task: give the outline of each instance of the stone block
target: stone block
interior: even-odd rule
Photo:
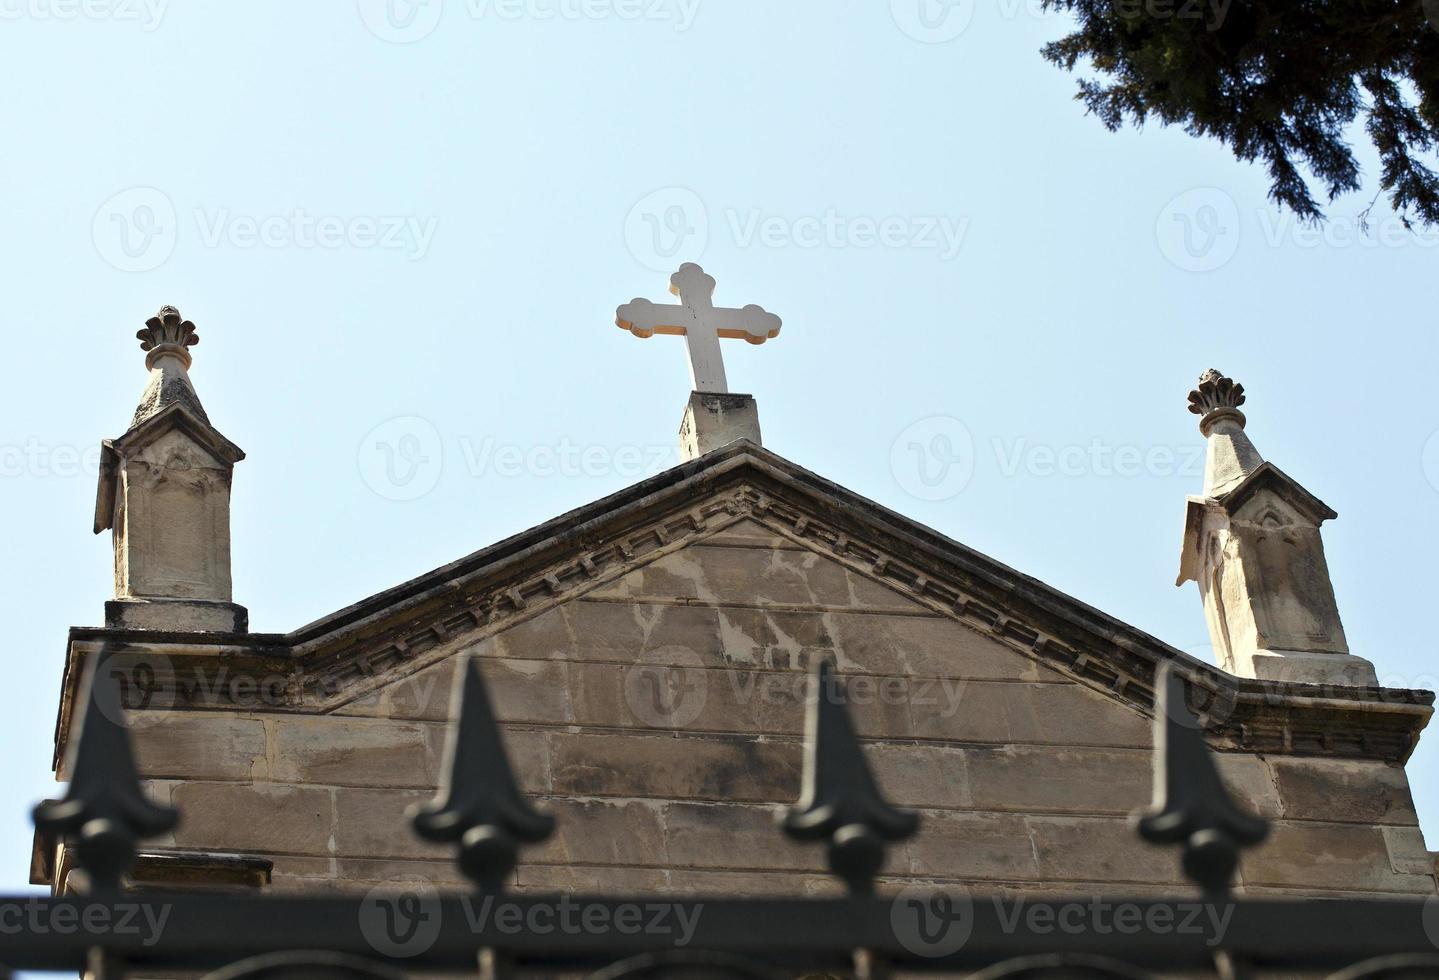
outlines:
[[[1000,747],[976,746],[968,750],[968,777],[974,805],[982,809],[1034,811],[1064,811],[1126,815],[1149,802],[1152,788],[1152,761],[1147,753],[1135,750],[1013,745]]]
[[[1129,883],[1181,883],[1180,855],[1176,849],[1152,846],[1139,837],[1127,819],[1050,816],[1031,816],[1023,819],[1033,841],[1040,874],[1046,881]]]
[[[405,810],[412,804],[428,802],[435,795],[432,790],[356,788],[347,787],[334,790],[335,823],[331,852],[346,858],[385,859],[418,859],[439,862],[453,860],[454,847],[423,841],[412,832]]]
[[[1417,816],[1406,775],[1403,768],[1376,761],[1271,756],[1269,760],[1285,816],[1292,819],[1302,819],[1409,825],[1417,823]]]
[[[172,712],[132,712],[130,729],[138,770],[142,776],[156,778],[247,781],[267,778],[266,741],[263,720],[216,712]]]
[[[429,734],[431,725],[387,719],[362,719],[333,715],[316,717],[276,716],[266,722],[270,739],[270,770],[274,779],[282,782],[356,786],[433,788],[438,783],[440,772],[439,748]]]
[[[1383,828],[1359,825],[1297,823],[1285,821],[1274,825],[1268,840],[1245,855],[1240,871],[1246,885],[1286,886],[1325,890],[1433,894],[1434,880],[1414,875],[1394,873]]]
[[[174,833],[175,845],[186,848],[320,855],[332,853],[332,835],[335,822],[335,803],[330,789],[267,783],[255,784],[204,782],[183,782],[173,787],[172,800],[184,817]]]
[[[658,805],[644,801],[547,799],[537,804],[552,812],[558,822],[556,832],[549,840],[524,852],[524,859],[531,864],[575,865],[662,866],[666,864],[666,849]]]
[[[1038,874],[1035,851],[1023,818],[1019,815],[965,812],[925,811],[918,834],[896,849],[903,855],[902,872],[914,876],[946,879],[985,880],[1034,879]]]
[[[795,842],[783,835],[776,823],[777,814],[784,812],[778,805],[772,807],[703,803],[667,803],[662,808],[667,851],[670,865],[675,868],[766,869],[822,872],[826,869],[824,847]]]
[[[555,734],[550,737],[553,791],[589,797],[593,795],[726,801],[775,801],[797,797],[800,785],[802,747],[796,742],[764,742],[748,737],[678,737],[658,735],[577,735]]]

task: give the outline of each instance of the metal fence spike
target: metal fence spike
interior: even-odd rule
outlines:
[[[1154,722],[1155,798],[1152,807],[1134,815],[1139,835],[1154,844],[1182,844],[1184,873],[1210,896],[1227,896],[1243,848],[1261,843],[1268,835],[1268,822],[1240,811],[1227,792],[1206,742],[1200,721],[1186,703],[1184,680],[1171,663],[1162,666],[1156,679],[1156,710]]]
[[[74,839],[75,867],[85,872],[91,892],[115,891],[135,858],[138,842],[171,831],[179,822],[178,811],[149,801],[141,788],[118,686],[108,670],[109,650],[102,650],[95,658],[82,685],[79,712],[74,722],[80,734],[70,747],[67,763],[71,781],[62,800],[41,802],[34,810],[33,816],[36,827]]]
[[[458,862],[462,871],[486,892],[501,892],[517,862],[518,843],[537,843],[549,837],[554,829],[553,817],[536,811],[522,795],[515,780],[477,659],[469,656],[462,665],[446,755],[446,779],[433,802],[411,807],[409,815],[417,835],[434,842],[459,842]]]
[[[836,675],[831,661],[820,661],[814,676],[814,700],[810,703],[807,720],[803,790],[799,802],[782,817],[785,833],[798,840],[828,839],[831,872],[843,879],[854,894],[872,893],[874,880],[885,859],[885,843],[906,839],[918,829],[919,814],[894,808],[881,796],[856,737],[846,705],[846,687]]]

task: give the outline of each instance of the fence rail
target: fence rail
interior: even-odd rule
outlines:
[[[396,887],[353,896],[160,893],[123,887],[141,842],[174,828],[181,814],[149,801],[142,791],[115,682],[106,677],[103,654],[89,670],[66,796],[35,808],[36,827],[63,838],[73,851],[71,892],[57,897],[0,896],[0,970],[80,970],[100,980],[139,974],[211,971],[214,979],[400,977],[407,971],[566,976],[589,972],[594,980],[635,980],[664,977],[775,978],[822,974],[879,980],[891,972],[945,972],[979,978],[1129,978],[1188,975],[1240,978],[1328,971],[1335,980],[1439,979],[1439,899],[1286,901],[1234,898],[1230,886],[1243,851],[1266,838],[1267,823],[1236,808],[1223,785],[1178,670],[1166,666],[1158,679],[1155,712],[1156,801],[1135,817],[1136,833],[1150,844],[1175,847],[1195,895],[1162,901],[1079,895],[1023,900],[948,886],[877,897],[875,883],[889,845],[920,832],[918,815],[894,807],[880,794],[860,747],[829,663],[820,663],[808,718],[802,793],[775,831],[826,846],[830,871],[846,885],[846,897],[826,899],[506,894],[505,887],[523,849],[552,835],[555,820],[534,808],[518,789],[477,661],[465,664],[447,755],[447,776],[434,801],[411,810],[413,831],[427,840],[450,843],[472,891],[449,894]]]

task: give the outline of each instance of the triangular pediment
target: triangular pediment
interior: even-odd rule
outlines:
[[[1120,728],[1151,714],[1154,670],[1164,662],[1180,663],[1197,705],[1215,704],[1209,723],[1217,744],[1274,751],[1317,751],[1402,758],[1410,752],[1429,710],[1420,692],[1383,692],[1390,712],[1362,711],[1355,700],[1297,688],[1278,702],[1252,682],[1241,682],[1067,595],[817,476],[758,446],[743,441],[678,467],[287,634],[226,637],[225,670],[283,674],[283,710],[313,713],[354,712],[383,697],[383,690],[470,652],[494,652],[531,642],[516,671],[539,671],[573,651],[608,645],[613,664],[637,657],[721,656],[725,663],[797,671],[817,656],[832,656],[843,670],[862,674],[1072,687],[1101,702]],[[146,650],[169,649],[178,671],[207,669],[209,654],[189,655],[198,637],[72,630],[72,658],[107,641]],[[1413,712],[1391,710],[1396,700],[1414,702]]]

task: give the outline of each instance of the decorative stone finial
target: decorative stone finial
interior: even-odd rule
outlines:
[[[1237,409],[1247,400],[1242,386],[1215,369],[1210,369],[1200,376],[1198,387],[1188,394],[1189,412],[1201,416],[1200,429],[1207,436],[1214,423],[1222,419],[1232,419],[1242,428],[1246,421],[1245,416]]]
[[[198,344],[200,339],[192,322],[184,319],[176,306],[164,305],[155,316],[146,321],[146,326],[136,333],[141,343],[141,349],[147,352],[146,367],[151,369],[159,358],[168,355],[178,356],[188,369],[193,360],[187,349]]]

